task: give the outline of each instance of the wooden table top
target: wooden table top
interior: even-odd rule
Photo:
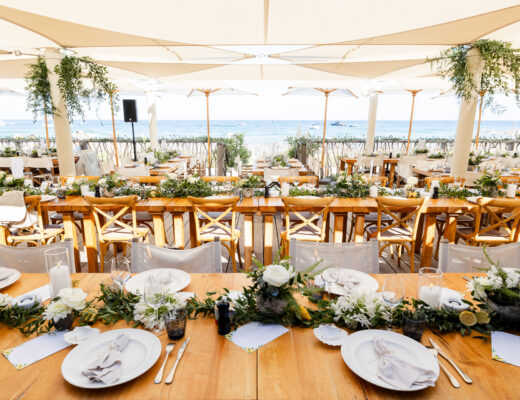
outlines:
[[[188,320],[186,336],[191,338],[172,385],[155,385],[153,381],[165,354],[147,373],[128,383],[109,389],[88,391],[71,386],[61,377],[61,363],[70,350],[66,349],[18,371],[2,356],[0,363],[0,381],[4,398],[29,399],[91,399],[98,398],[139,399],[150,398],[173,399],[390,399],[398,398],[417,399],[517,399],[517,383],[520,378],[520,368],[492,360],[490,341],[462,337],[456,333],[438,336],[429,331],[425,332],[422,343],[426,344],[432,336],[473,380],[474,384],[468,385],[449,367],[451,371],[461,383],[461,389],[454,389],[442,371],[435,387],[412,393],[400,393],[379,388],[357,377],[343,362],[339,349],[327,346],[316,340],[311,329],[295,328],[253,353],[248,353],[219,335],[214,320],[210,318]],[[244,274],[192,274],[191,284],[185,289],[203,296],[205,292],[225,288],[238,290],[249,281]],[[47,274],[23,274],[20,280],[2,292],[14,296],[20,295],[47,283]],[[78,280],[78,285],[92,297],[98,294],[99,282],[110,278],[108,274],[74,274],[73,279]],[[28,339],[14,329],[0,326],[0,346],[2,350],[22,344]],[[462,274],[445,274],[444,286],[463,291],[466,283],[462,278]],[[401,274],[407,295],[416,296],[417,274]],[[123,321],[112,327],[96,324],[102,331],[128,327]],[[164,348],[168,340],[167,335],[159,331],[158,336]],[[175,359],[174,355],[168,360],[166,371],[170,371]],[[373,275],[381,285],[387,275]]]

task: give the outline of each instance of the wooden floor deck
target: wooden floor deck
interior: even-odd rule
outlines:
[[[392,257],[389,250],[385,249],[379,260],[379,267],[380,273],[406,273],[410,272],[410,257],[404,250],[399,266],[397,260],[397,256]],[[254,216],[254,255],[258,260],[263,261],[263,246],[264,228],[261,216]],[[279,214],[277,215],[274,222],[274,238],[273,255],[279,250],[280,235],[279,232],[283,226],[283,222]],[[173,244],[173,228],[171,216],[166,215],[165,220],[165,225],[166,237],[169,244]],[[227,251],[224,247],[222,253],[223,271],[228,272],[233,272]],[[191,248],[189,230],[188,213],[184,217],[185,248]],[[87,272],[86,257],[85,251],[81,251],[82,272]],[[109,272],[112,254],[112,250],[106,255],[105,272]],[[414,261],[416,272],[420,265],[420,256],[416,253]],[[243,229],[243,218],[239,215],[238,222],[239,229]],[[240,246],[240,253],[243,258],[243,244],[241,241]],[[81,236],[78,231],[78,240],[81,246],[82,240]],[[433,268],[437,265],[437,261],[433,258],[432,263]],[[149,238],[150,243],[154,243],[153,234]],[[331,221],[330,226],[333,227],[333,216],[331,216]],[[330,228],[330,237],[332,241],[332,228]],[[347,233],[350,228],[350,220],[347,229]]]

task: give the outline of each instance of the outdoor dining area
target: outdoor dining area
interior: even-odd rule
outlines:
[[[378,0],[370,5],[339,2],[236,1],[232,0],[150,3],[146,7],[134,0],[74,4],[60,0],[19,2],[1,0],[0,9],[0,90],[12,95],[17,80],[23,80],[27,109],[42,120],[42,136],[0,137],[0,352],[1,398],[20,399],[517,399],[520,379],[520,141],[515,138],[486,139],[481,136],[481,119],[504,95],[520,100],[520,4],[505,0],[457,5],[443,0],[430,4],[408,1],[398,5]],[[257,95],[233,86],[238,82],[287,81],[283,95],[319,96],[324,104],[323,130],[316,137],[299,132],[284,143],[258,144],[246,134],[214,135],[209,108],[217,95]],[[187,137],[168,136],[157,129],[157,100],[164,94],[202,97],[205,107],[204,130]],[[458,98],[459,115],[452,138],[435,140],[413,135],[415,100],[428,95]],[[367,125],[362,139],[331,137],[326,128],[346,126],[342,121],[327,122],[329,104],[341,97],[368,101]],[[376,133],[378,98],[398,92],[409,97],[412,112],[402,137],[379,139]],[[94,138],[70,128],[93,105],[110,108],[110,137]],[[133,97],[147,95],[148,137],[136,138],[134,126],[142,116]],[[123,138],[119,123],[123,123],[132,136]],[[183,114],[187,126],[196,124]]]

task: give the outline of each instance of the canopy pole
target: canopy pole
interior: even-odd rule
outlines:
[[[330,93],[329,91],[328,91],[324,91],[325,97],[325,102],[324,123],[323,129],[322,150],[321,171],[322,175],[324,172],[324,168],[325,148],[326,127],[327,119],[328,98]]]
[[[451,170],[451,176],[458,176],[465,177],[467,171],[469,155],[471,149],[476,110],[478,101],[478,91],[472,91],[470,99],[461,98],[461,103],[459,111],[459,116],[455,140]],[[467,54],[467,68],[468,72],[472,78],[474,86],[478,90],[480,86],[483,64],[481,53],[477,48],[471,48]]]
[[[414,109],[415,98],[418,92],[419,92],[423,89],[419,90],[408,90],[412,95],[412,99],[411,114],[410,119],[408,136],[406,149],[406,153],[408,156],[410,143],[411,136],[413,119]]]
[[[209,90],[204,92],[206,97],[206,106],[207,126],[207,136],[208,156],[208,175],[211,175],[211,158],[210,137],[210,133],[209,112],[209,98],[210,92]]]
[[[157,127],[156,104],[156,94],[153,92],[147,92],[148,116],[149,123],[149,127],[150,147],[154,150],[159,148],[158,136]]]
[[[44,119],[45,123],[46,137],[47,148],[50,149],[49,131],[48,130],[48,121],[47,114],[44,109]],[[46,110],[46,107],[45,108]]]
[[[117,142],[115,124],[114,112],[113,97],[114,92],[109,92],[110,103],[113,132],[114,150],[116,166],[119,166],[118,159]]]
[[[56,66],[61,62],[62,55],[58,49],[47,49],[45,52],[45,61],[47,66],[52,102],[55,107],[53,114],[55,137],[58,158],[59,170],[60,175],[65,176],[75,176],[76,173],[73,150],[73,144],[68,115],[67,105],[58,85],[58,77],[54,71]]]
[[[367,136],[365,146],[365,153],[372,153],[374,150],[375,130],[376,126],[377,112],[378,100],[379,92],[375,92],[370,96],[369,103],[368,117],[367,128]]]
[[[478,149],[479,139],[479,135],[481,123],[482,110],[483,106],[483,98],[486,92],[485,90],[480,90],[482,91],[479,91],[480,98],[479,115],[477,131],[476,137],[476,141],[475,148]]]

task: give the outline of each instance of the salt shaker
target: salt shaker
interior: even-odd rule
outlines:
[[[217,320],[218,330],[218,334],[223,335],[228,334],[231,330],[230,310],[230,306],[229,302],[225,301],[220,301],[222,302],[217,303],[218,315]]]

